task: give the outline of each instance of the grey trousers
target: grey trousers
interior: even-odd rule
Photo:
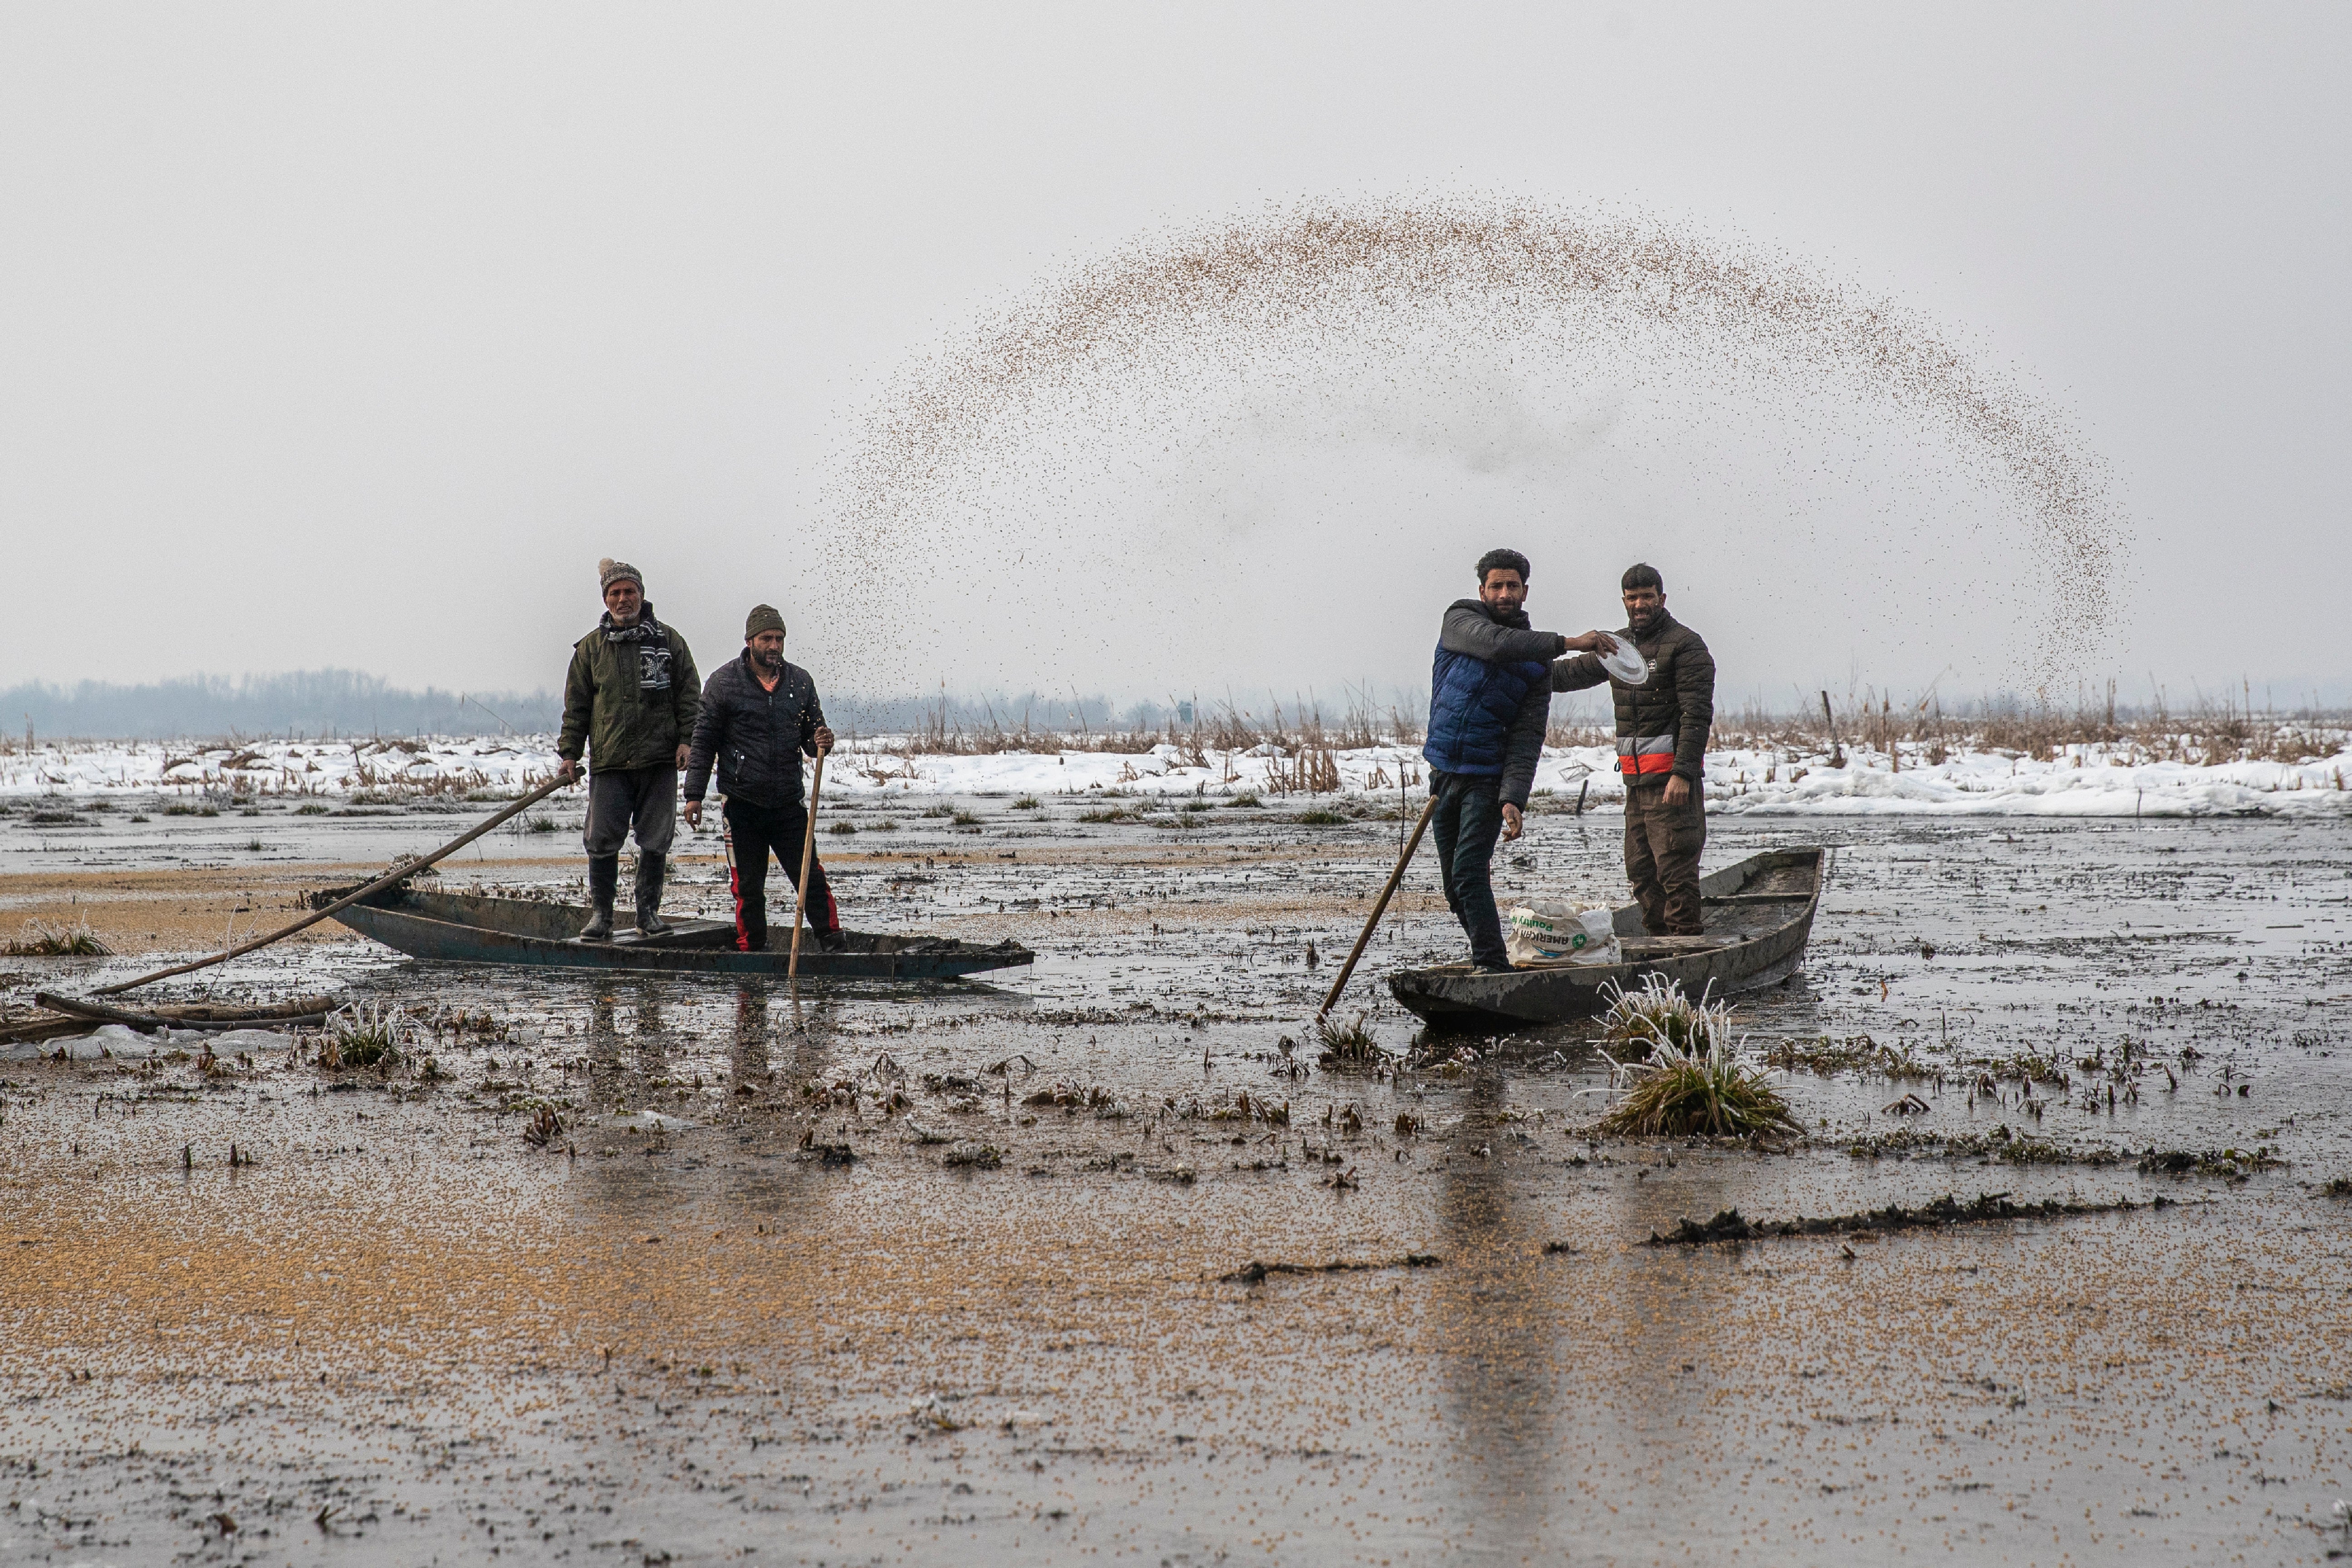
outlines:
[[[593,771],[590,777],[589,804],[583,836],[587,854],[592,858],[617,856],[633,826],[640,853],[667,855],[674,837],[678,773],[674,766],[664,764],[633,769]]]
[[[1703,904],[1698,886],[1699,866],[1706,835],[1703,792],[1693,784],[1691,799],[1679,808],[1665,805],[1664,782],[1630,784],[1626,791],[1624,855],[1627,875],[1643,912],[1645,929],[1653,935],[1703,935]]]

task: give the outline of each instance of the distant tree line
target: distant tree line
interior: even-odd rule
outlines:
[[[393,686],[382,678],[351,670],[327,669],[237,678],[195,676],[133,685],[86,680],[70,686],[26,683],[0,692],[0,726],[16,733],[28,725],[37,736],[97,740],[121,739],[403,736],[424,734],[463,735],[551,731],[561,722],[560,693],[460,692],[428,687],[421,692]]]
[[[328,669],[233,678],[201,675],[132,685],[93,680],[61,686],[31,681],[0,691],[0,731],[20,734],[27,725],[40,737],[95,740],[448,735],[553,732],[561,724],[561,692],[462,692],[430,687],[415,691],[361,671]],[[1012,698],[870,698],[827,694],[828,717],[846,733],[911,733],[932,728],[1046,731],[1160,726],[1176,710],[1150,703],[1116,707],[1106,698],[1048,697],[1033,693]]]
[[[28,682],[0,691],[0,733],[82,740],[407,737],[416,735],[551,734],[561,726],[561,692],[413,690],[361,671],[328,669],[233,678],[201,675],[133,685],[85,680],[69,686]],[[944,742],[1190,731],[1214,725],[1280,728],[1316,713],[1321,721],[1363,730],[1393,705],[1416,715],[1426,697],[1404,692],[1375,709],[1362,690],[1348,688],[1339,697],[1297,694],[1118,702],[1106,696],[1038,693],[880,697],[826,692],[827,718],[844,734],[926,736]]]

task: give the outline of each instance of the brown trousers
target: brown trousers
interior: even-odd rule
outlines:
[[[1690,801],[1674,809],[1664,804],[1664,779],[1628,784],[1625,811],[1624,857],[1627,875],[1651,935],[1696,935],[1702,933],[1702,902],[1697,882],[1706,834],[1703,792],[1694,784]]]

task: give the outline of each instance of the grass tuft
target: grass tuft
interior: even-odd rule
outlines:
[[[1612,1056],[1612,1087],[1622,1096],[1598,1125],[1604,1133],[1636,1136],[1747,1136],[1802,1131],[1783,1096],[1758,1071],[1732,1056],[1727,1006],[1688,1000],[1675,984],[1653,973],[1640,992],[1619,991],[1605,1018],[1606,1037],[1647,1058],[1622,1061]]]
[[[1319,1015],[1310,1027],[1315,1042],[1322,1047],[1318,1064],[1326,1068],[1374,1067],[1385,1061],[1388,1057],[1366,1025],[1370,1012],[1359,1012],[1353,1019],[1344,1024],[1334,1023],[1328,1015]]]
[[[1676,984],[1654,973],[1647,976],[1641,990],[1628,992],[1619,986],[1601,1020],[1603,1046],[1616,1047],[1619,1056],[1645,1057],[1661,1046],[1686,1055],[1702,1054],[1727,1041],[1722,1037],[1728,1025],[1728,1007],[1689,1000]]]
[[[87,957],[110,955],[113,950],[91,930],[85,919],[68,924],[34,920],[26,922],[24,937],[0,944],[0,952],[11,956],[60,956]]]
[[[336,1011],[326,1019],[326,1038],[321,1062],[330,1067],[391,1067],[401,1060],[401,1047],[414,1032],[414,1023],[403,1008],[352,1004]]]

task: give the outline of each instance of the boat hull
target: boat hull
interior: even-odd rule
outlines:
[[[1700,879],[1708,925],[1717,934],[1704,946],[1696,939],[1647,939],[1637,904],[1614,910],[1612,921],[1629,958],[1621,964],[1519,969],[1505,974],[1482,974],[1463,964],[1399,972],[1388,977],[1396,1000],[1434,1026],[1459,1029],[1518,1027],[1588,1017],[1606,1009],[1616,990],[1638,988],[1654,973],[1680,984],[1686,994],[1723,996],[1780,983],[1800,966],[1821,895],[1823,851],[1809,848],[1764,852]]]
[[[551,968],[782,977],[789,964],[790,929],[772,933],[771,947],[755,952],[736,950],[731,927],[720,921],[688,921],[663,938],[583,943],[573,936],[590,917],[584,906],[395,889],[337,913],[338,921],[393,949],[425,961]],[[827,952],[804,937],[797,972],[804,979],[938,980],[1030,964],[1035,955],[1014,941],[981,944],[940,938],[844,931],[848,950]]]

